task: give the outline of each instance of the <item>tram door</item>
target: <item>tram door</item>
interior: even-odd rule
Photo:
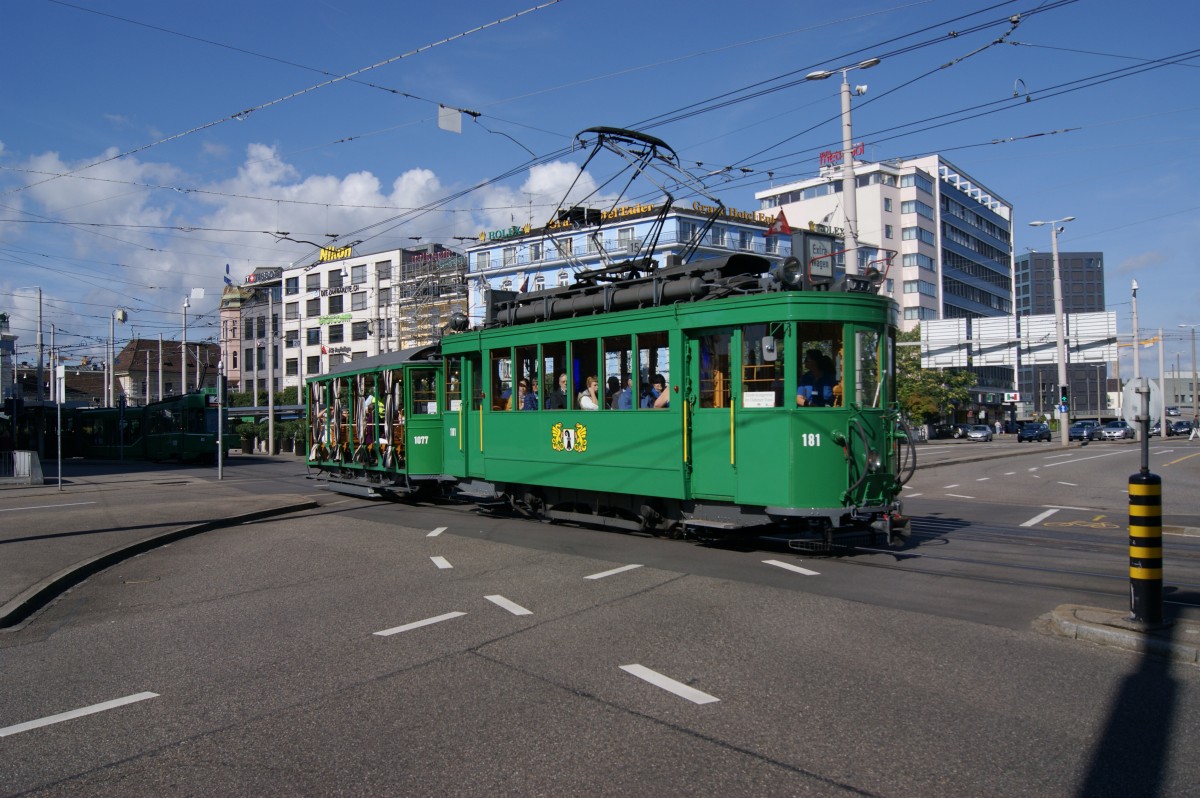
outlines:
[[[470,354],[460,357],[447,357],[445,372],[445,405],[442,413],[444,433],[443,442],[443,459],[444,473],[455,477],[483,476],[483,462],[480,433],[481,382],[482,378],[481,360],[478,354]]]
[[[734,456],[736,397],[734,378],[739,372],[739,333],[731,327],[696,332],[688,337],[688,407],[684,410],[689,413],[689,459],[691,463],[691,493],[693,497],[720,500],[733,499],[736,487],[737,464]]]
[[[442,473],[442,418],[439,410],[440,404],[442,368],[438,365],[406,368],[407,413],[405,442],[407,453],[408,471],[410,475],[436,475]]]

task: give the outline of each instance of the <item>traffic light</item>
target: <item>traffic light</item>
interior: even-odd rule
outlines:
[[[1069,406],[1069,387],[1066,385],[1061,385],[1060,388],[1060,404],[1064,406]]]

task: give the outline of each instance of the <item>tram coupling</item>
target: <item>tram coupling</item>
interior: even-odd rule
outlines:
[[[888,545],[895,547],[902,546],[911,535],[911,518],[905,516],[898,512],[895,511],[881,514],[877,519],[871,522],[872,532],[884,535]]]

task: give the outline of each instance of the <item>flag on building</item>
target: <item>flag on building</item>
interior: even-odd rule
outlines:
[[[230,274],[230,265],[226,264],[225,270],[225,274],[223,280],[226,285],[233,285],[232,280]]]
[[[327,346],[323,345],[321,347],[321,354],[328,354]]]
[[[455,133],[461,133],[461,112],[457,109],[438,104],[438,125],[440,129]]]
[[[783,210],[781,209],[778,216],[765,233],[766,236],[777,235],[791,235],[792,231],[787,221]]]

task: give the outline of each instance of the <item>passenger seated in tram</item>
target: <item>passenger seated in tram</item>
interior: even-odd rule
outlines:
[[[579,394],[577,398],[577,402],[579,409],[586,410],[598,410],[600,407],[600,401],[598,397],[598,380],[596,376],[590,376],[586,378],[586,389]]]
[[[624,383],[624,388],[615,393],[610,404],[611,409],[618,410],[626,410],[633,409],[634,405],[634,397],[632,384],[633,380],[632,376],[626,375]]]
[[[567,376],[565,372],[559,373],[556,382],[557,388],[548,392],[546,402],[546,409],[567,409],[567,398],[566,394],[567,384]]]
[[[650,392],[642,399],[641,408],[661,409],[665,409],[669,407],[670,394],[667,390],[667,379],[661,374],[655,374],[650,383]]]
[[[834,367],[833,360],[817,349],[813,348],[806,351],[804,363],[806,370],[799,381],[796,398],[796,406],[824,407],[833,405],[835,377],[833,373]]]

